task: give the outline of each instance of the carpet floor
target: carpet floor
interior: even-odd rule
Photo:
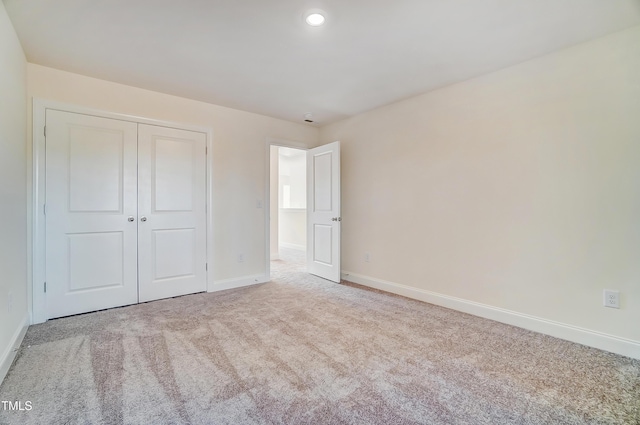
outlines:
[[[300,256],[290,261],[273,261],[273,282],[211,294],[197,294],[54,320],[30,327],[16,359],[0,389],[0,400],[31,402],[30,411],[0,410],[0,424],[597,424],[640,424],[640,361],[413,300],[369,290],[348,283],[334,284],[304,273],[299,267]]]

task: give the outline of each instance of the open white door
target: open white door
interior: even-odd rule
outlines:
[[[307,264],[308,272],[323,278],[336,282],[340,282],[340,257],[341,219],[340,190],[340,142],[335,142],[309,150],[307,154],[307,182],[308,186],[307,195]]]

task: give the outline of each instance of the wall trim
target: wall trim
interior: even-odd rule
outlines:
[[[373,288],[444,307],[511,325],[548,335],[569,341],[633,358],[640,359],[640,341],[631,340],[559,322],[480,303],[383,280],[354,273],[343,271],[341,275],[342,279]]]
[[[0,358],[0,384],[4,380],[16,356],[29,326],[29,314],[26,313],[20,323],[9,343],[7,347]]]
[[[241,277],[218,280],[214,281],[213,285],[210,285],[207,292],[215,292],[223,290],[231,289],[254,285],[269,282],[270,280],[269,275],[261,274],[258,274]]]

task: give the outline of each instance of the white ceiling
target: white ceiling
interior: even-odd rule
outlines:
[[[178,0],[3,0],[30,62],[103,79],[303,123],[303,114],[311,111],[318,126],[399,100],[508,66],[566,47],[632,26],[640,24],[640,0]],[[302,17],[311,8],[326,11],[327,24],[319,28],[308,27]]]

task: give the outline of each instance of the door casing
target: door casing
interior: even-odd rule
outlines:
[[[46,148],[45,137],[46,110],[49,109],[132,122],[199,132],[206,134],[207,155],[206,166],[206,220],[207,262],[208,266],[207,281],[207,291],[213,291],[213,192],[213,157],[212,152],[213,130],[210,128],[152,119],[105,111],[43,99],[33,98],[32,159],[31,212],[30,220],[32,227],[30,242],[31,248],[32,263],[29,271],[31,283],[28,287],[29,311],[31,324],[44,323],[47,319],[46,278],[45,187],[46,180],[45,159]]]

